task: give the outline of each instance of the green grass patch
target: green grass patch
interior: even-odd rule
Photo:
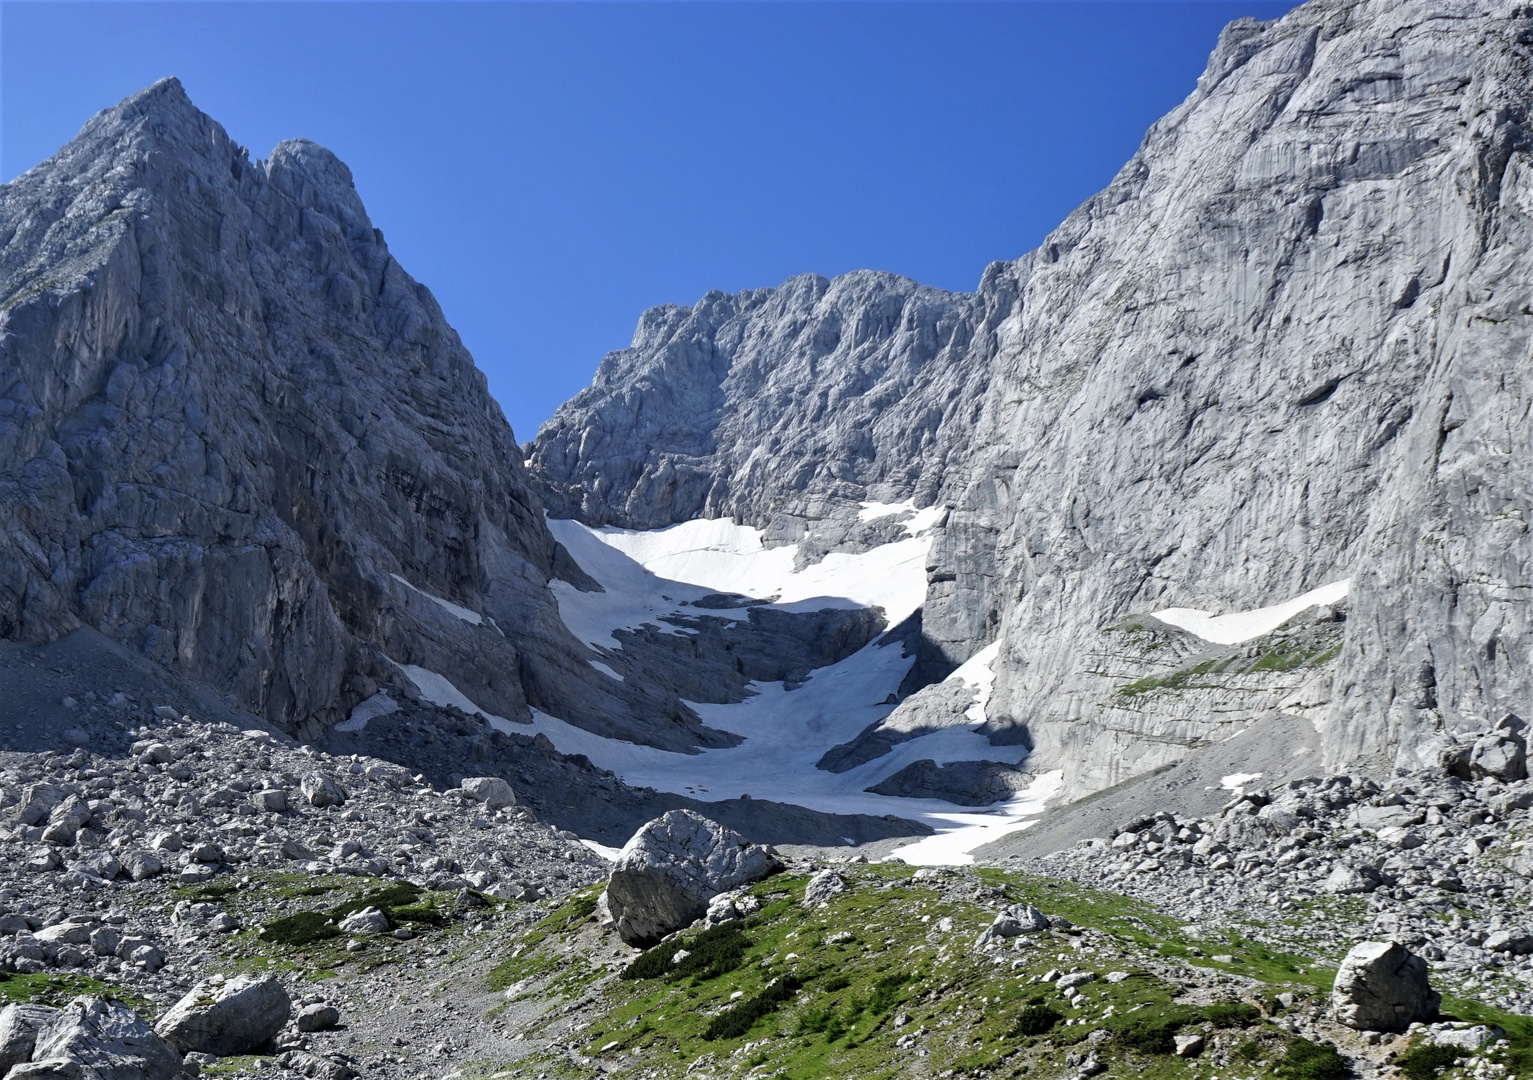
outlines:
[[[263,941],[292,948],[301,948],[331,938],[339,937],[342,933],[335,924],[335,919],[325,912],[306,911],[272,920],[264,925],[257,936]]]
[[[54,973],[19,974],[0,972],[0,1005],[28,1002],[57,1007],[61,1007],[77,996],[100,997],[120,1001],[146,1016],[152,1017],[159,1009],[151,1002],[130,990],[112,985],[86,975]]]

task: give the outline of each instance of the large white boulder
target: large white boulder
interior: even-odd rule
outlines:
[[[517,805],[513,789],[507,781],[498,777],[473,777],[463,779],[460,784],[461,789],[472,798],[485,804],[487,808],[492,810]]]
[[[1398,943],[1366,940],[1354,946],[1345,957],[1337,972],[1332,993],[1332,1007],[1338,1022],[1359,1030],[1402,1033],[1414,1022],[1431,1020],[1437,1016],[1441,996],[1429,986],[1427,962]]]
[[[67,1074],[69,1064],[79,1066],[81,1075],[92,1080],[170,1080],[182,1071],[182,1056],[129,1007],[119,1002],[84,997],[75,999],[47,1019],[37,1030],[31,1060],[37,1063],[69,1063],[55,1068],[55,1073]]]
[[[282,984],[275,979],[243,975],[225,980],[203,980],[165,1013],[156,1026],[157,1032],[180,1051],[207,1053],[222,1057],[248,1053],[269,1041],[287,1024],[291,1011],[290,997]]]
[[[781,868],[772,851],[690,810],[673,810],[643,826],[622,850],[611,873],[605,897],[621,938],[629,944],[645,948],[706,915],[709,900],[719,893],[759,880]]]

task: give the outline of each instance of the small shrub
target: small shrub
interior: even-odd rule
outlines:
[[[1443,1070],[1451,1066],[1462,1053],[1459,1048],[1428,1043],[1417,1043],[1400,1054],[1395,1063],[1400,1072],[1410,1080],[1433,1080]]]
[[[392,909],[416,903],[423,891],[417,886],[406,882],[397,884],[368,893],[359,898],[339,905],[331,909],[330,914],[338,921],[351,914],[371,906],[392,914]]]
[[[1032,1004],[1023,1009],[1019,1015],[1010,1033],[1012,1037],[1035,1036],[1046,1034],[1064,1019],[1062,1014],[1046,1005]]]
[[[673,941],[660,944],[644,951],[620,972],[619,978],[623,980],[635,980],[659,978],[669,973],[674,955],[682,948],[681,942]]]
[[[264,925],[259,934],[262,940],[291,947],[298,947],[342,935],[332,917],[323,912],[306,911],[276,919]]]
[[[808,1010],[800,1014],[793,1036],[801,1036],[819,1034],[825,1031],[836,1014],[837,1003],[833,1002],[824,1008]]]
[[[868,1003],[869,1010],[876,1015],[888,1012],[898,1002],[898,991],[912,978],[908,973],[897,972],[879,979],[874,983],[872,995]]]
[[[753,997],[743,1000],[733,1007],[715,1016],[710,1022],[703,1036],[705,1040],[712,1041],[743,1036],[760,1019],[772,1013],[784,1002],[791,999],[802,986],[801,980],[795,976],[789,975],[780,978]]]
[[[1343,1080],[1351,1074],[1350,1064],[1333,1046],[1315,1043],[1300,1036],[1288,1040],[1284,1056],[1273,1071],[1284,1080]]]
[[[1234,1053],[1238,1059],[1248,1062],[1255,1062],[1261,1060],[1267,1054],[1267,1048],[1259,1039],[1246,1039],[1236,1047]]]
[[[822,988],[825,992],[834,992],[846,988],[851,985],[850,979],[844,976],[834,976],[827,981]]]
[[[743,963],[745,951],[753,944],[733,923],[703,931],[690,938],[664,943],[643,952],[620,973],[620,979],[631,980],[661,978],[675,980],[691,975],[700,983],[734,970]],[[673,962],[677,953],[684,949],[689,953],[678,963]]]
[[[1261,1016],[1260,1010],[1254,1006],[1246,1003],[1217,1003],[1204,1007],[1200,1010],[1203,1018],[1218,1028],[1243,1028],[1257,1022]]]

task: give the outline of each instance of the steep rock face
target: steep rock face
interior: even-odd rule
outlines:
[[[1035,768],[1064,768],[1072,792],[1104,786],[1224,737],[1276,703],[1324,721],[1329,764],[1385,767],[1438,729],[1469,730],[1533,706],[1527,656],[1529,394],[1529,244],[1533,239],[1533,144],[1526,127],[1533,20],[1526,8],[1483,0],[1442,3],[1311,1],[1271,24],[1242,19],[1226,28],[1193,95],[1158,124],[1110,186],[1076,211],[1032,254],[989,269],[975,297],[935,296],[875,274],[813,280],[646,314],[632,349],[608,356],[595,383],[543,429],[533,454],[556,513],[644,528],[695,516],[733,516],[792,536],[807,517],[846,519],[857,499],[906,499],[952,507],[931,554],[920,655],[906,690],[937,681],[993,640],[1002,642],[986,722],[993,741],[1033,744]],[[1353,583],[1339,645],[1294,657],[1254,642],[1230,685],[1169,678],[1202,644],[1158,656],[1124,645],[1124,629],[1168,606],[1235,612],[1275,604],[1348,577]],[[905,310],[885,339],[838,332],[903,297]],[[834,527],[807,555],[855,537]],[[1150,678],[1154,693],[1122,693]]]
[[[1267,25],[1243,20],[1226,29],[1195,94],[1160,123],[1108,189],[1082,206],[1034,254],[1016,318],[1002,324],[999,359],[961,495],[936,548],[925,620],[929,664],[937,671],[980,648],[997,622],[1003,645],[988,717],[998,738],[1027,729],[1040,765],[1064,767],[1077,790],[1107,784],[1225,733],[1242,715],[1173,728],[1152,712],[1126,720],[1105,706],[1112,682],[1086,669],[1105,632],[1126,617],[1177,605],[1237,611],[1281,601],[1338,578],[1356,579],[1324,740],[1331,762],[1388,761],[1437,725],[1484,726],[1485,713],[1526,709],[1529,675],[1521,654],[1530,550],[1521,508],[1526,506],[1529,207],[1533,207],[1523,122],[1533,25],[1525,9],[1487,3],[1313,3]]]
[[[430,293],[401,270],[362,208],[345,165],[306,140],[280,144],[266,162],[254,162],[169,79],[92,118],[72,144],[0,191],[0,637],[42,642],[86,623],[212,685],[273,721],[312,737],[398,673],[393,661],[441,672],[488,712],[524,720],[529,702],[579,722],[610,724],[641,740],[679,748],[731,740],[702,728],[681,702],[600,680],[561,623],[547,581],[557,572],[581,585],[583,577],[549,535],[509,426]]]
[[[735,294],[709,293],[695,307],[661,306],[643,314],[630,348],[606,355],[590,387],[562,407],[537,435],[528,460],[545,486],[550,513],[593,524],[652,529],[698,517],[727,517],[764,528],[773,539],[800,539],[808,522],[837,518],[837,534],[820,542],[857,541],[854,512],[859,500],[935,502],[948,470],[964,452],[983,394],[998,321],[1010,307],[1018,286],[1015,268],[996,264],[975,295],[945,293],[890,274],[861,271],[830,280],[808,274],[778,286]]]

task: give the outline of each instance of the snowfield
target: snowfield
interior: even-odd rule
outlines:
[[[889,702],[912,664],[899,645],[874,642],[838,663],[817,669],[794,691],[777,684],[752,683],[746,701],[725,705],[689,703],[707,725],[745,737],[739,746],[682,754],[604,737],[534,709],[531,725],[564,753],[581,754],[630,783],[712,801],[748,795],[834,813],[892,814],[928,824],[935,834],[898,848],[899,857],[913,864],[965,864],[972,850],[1030,822],[1061,789],[1062,773],[1042,774],[1013,801],[977,811],[938,800],[880,796],[866,790],[916,761],[996,761],[1018,766],[1027,754],[1021,746],[993,746],[977,730],[984,722],[1001,643],[990,644],[947,677],[967,685],[973,696],[962,725],[935,731],[896,745],[891,752],[838,775],[815,767],[821,756],[892,712]],[[688,613],[704,596],[739,595],[740,607],[705,607],[706,614],[746,619],[746,601],[765,602],[780,610],[812,611],[830,607],[880,607],[892,628],[917,610],[924,600],[931,529],[943,516],[939,507],[919,511],[908,503],[862,505],[864,522],[897,516],[907,536],[861,553],[837,553],[797,570],[798,545],[766,547],[758,530],[726,520],[697,520],[649,532],[587,527],[571,520],[548,520],[549,529],[604,592],[582,592],[562,581],[552,583],[562,619],[576,636],[604,654],[622,648],[612,631],[649,625],[670,633],[689,632],[661,620],[666,615]],[[1160,611],[1154,617],[1216,643],[1235,644],[1269,632],[1308,607],[1336,602],[1347,594],[1349,581],[1339,581],[1272,607],[1220,615],[1186,607]],[[399,665],[428,700],[479,714],[499,730],[527,732],[529,725],[486,713],[442,675],[413,665]],[[611,678],[622,676],[595,657],[590,665]],[[350,723],[365,722],[366,709],[360,706]],[[474,612],[453,611],[470,622]]]

